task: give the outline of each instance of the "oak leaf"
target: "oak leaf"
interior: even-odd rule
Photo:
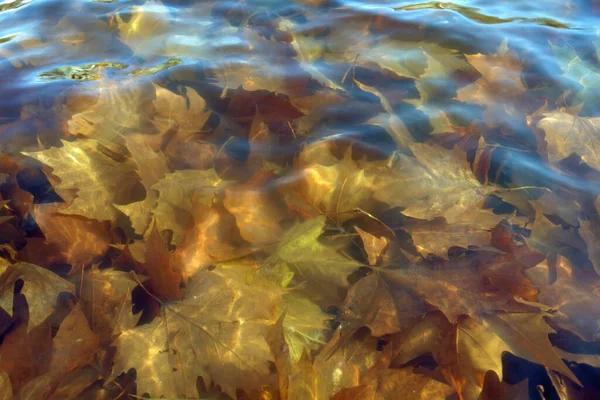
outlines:
[[[537,313],[507,313],[490,314],[484,317],[484,324],[488,330],[493,332],[501,338],[503,342],[509,346],[509,351],[517,356],[542,365],[555,371],[560,373],[579,385],[582,385],[577,378],[565,364],[554,349],[549,339],[548,334],[556,332],[547,323],[544,318],[548,316],[541,312]]]
[[[69,282],[50,271],[35,265],[24,263],[17,263],[5,267],[0,276],[0,307],[10,314],[12,314],[13,308],[13,300],[15,283],[20,280],[23,281],[23,286],[20,291],[27,299],[29,311],[28,327],[28,331],[41,324],[53,313],[55,309],[54,305],[57,297],[60,293],[65,292],[75,295],[75,287]]]
[[[492,371],[489,371],[485,374],[483,390],[480,397],[480,400],[528,400],[530,399],[529,395],[528,380],[526,379],[516,384],[508,384],[500,381],[498,375]]]
[[[181,271],[177,270],[175,265],[176,259],[168,249],[167,244],[164,240],[159,231],[155,222],[146,240],[145,260],[142,266],[148,277],[148,286],[150,291],[163,301],[168,301],[180,298],[182,294],[180,287],[182,279],[182,275]]]

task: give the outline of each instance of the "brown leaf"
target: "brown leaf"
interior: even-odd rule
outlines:
[[[500,337],[509,347],[510,352],[529,361],[538,363],[558,372],[567,377],[577,384],[582,385],[557,354],[549,340],[548,335],[555,332],[544,320],[545,315],[542,313],[514,313],[512,314],[491,314],[484,317],[484,322],[486,327]]]
[[[225,189],[225,196],[223,200],[223,205],[236,219],[237,226],[243,239],[254,245],[265,245],[277,242],[283,233],[280,223],[287,215],[279,197],[272,184],[275,175],[263,169],[257,172],[248,182]]]
[[[383,254],[386,250],[389,243],[389,241],[385,236],[377,237],[363,230],[356,226],[355,229],[359,235],[363,243],[368,260],[369,264],[373,266],[377,264],[382,260]]]
[[[45,322],[35,326],[30,329],[26,324],[21,324],[15,329],[5,336],[0,349],[0,369],[8,373],[13,390],[16,392],[30,380],[40,375],[49,371],[51,359],[52,340],[50,323]]]
[[[55,310],[54,304],[58,295],[62,292],[66,292],[74,294],[75,290],[74,286],[69,282],[61,278],[57,275],[43,268],[30,264],[20,263],[10,265],[4,270],[0,276],[0,306],[8,313],[12,314],[13,306],[13,299],[15,283],[21,279],[23,282],[23,286],[20,291],[27,299],[29,311],[29,316],[27,330],[28,331],[43,323]]]
[[[61,210],[61,214],[78,215],[101,221],[116,221],[119,214],[112,204],[126,204],[136,198],[136,185],[140,182],[135,170],[135,164],[129,160],[121,160],[113,158],[113,154],[96,140],[90,139],[83,139],[72,142],[62,141],[63,147],[50,149],[32,153],[23,153],[52,167],[54,175],[60,178],[61,182],[54,189],[58,191],[71,191],[76,190],[77,196],[65,209]]]
[[[169,140],[167,154],[172,152],[177,153],[177,149],[172,147],[182,146],[192,135],[200,133],[203,127],[210,116],[211,111],[206,110],[206,102],[196,91],[191,88],[181,88],[183,95],[176,94],[155,84],[153,85],[156,90],[156,99],[154,103],[156,111],[151,122],[163,136],[173,128],[176,132],[175,138]]]
[[[81,309],[76,305],[62,322],[58,331],[52,342],[52,354],[50,366],[51,373],[55,376],[55,380],[59,381],[68,373],[90,362],[98,349],[100,343],[98,337],[89,329],[88,322]]]
[[[194,207],[194,226],[188,231],[184,241],[174,254],[178,261],[179,269],[186,280],[197,271],[219,262],[222,262],[247,255],[252,251],[244,242],[237,226],[235,217],[229,213],[221,206],[208,207],[201,204]]]
[[[426,257],[431,254],[448,260],[448,250],[455,246],[464,248],[477,247],[483,248],[490,247],[492,236],[491,232],[492,228],[505,218],[505,216],[495,214],[489,210],[474,210],[473,212],[466,214],[455,220],[452,224],[448,224],[444,219],[436,219],[429,221],[416,221],[408,224],[402,229],[410,233],[415,246],[422,255]]]
[[[365,383],[359,386],[353,388],[343,389],[330,399],[333,400],[391,400],[400,398],[410,400],[433,399],[444,399],[456,392],[448,385],[433,379],[429,376],[425,374],[416,372],[412,367],[397,369],[384,369],[380,371]]]
[[[146,246],[145,261],[142,265],[148,277],[148,287],[150,291],[163,301],[170,301],[180,298],[182,295],[180,288],[182,277],[181,272],[173,269],[173,265],[175,259],[168,249],[167,244],[162,237],[155,222],[146,241]]]
[[[382,166],[369,172],[368,176],[373,175],[375,191],[375,199],[383,202],[392,207],[404,207],[403,213],[410,217],[429,220],[438,217],[443,217],[451,224],[468,219],[468,215],[480,209],[486,196],[493,191],[493,187],[481,185],[471,170],[464,151],[456,147],[450,151],[443,148],[420,143],[409,146],[416,158],[399,154],[395,160],[390,160],[390,165]]]
[[[544,118],[540,120],[537,126],[545,132],[545,139],[547,143],[548,158],[552,162],[557,162],[575,153],[582,157],[585,162],[593,168],[600,170],[599,156],[598,151],[598,126],[600,119],[596,118],[584,118],[569,114],[565,111],[556,111],[544,114]]]
[[[108,250],[110,245],[113,241],[113,234],[109,223],[96,220],[77,215],[64,215],[59,213],[70,205],[64,203],[40,203],[33,206],[33,215],[40,229],[46,238],[46,244],[56,247],[65,263],[72,265],[73,270],[78,269],[98,261]]]
[[[500,381],[497,374],[492,371],[488,371],[485,375],[484,382],[484,387],[479,400],[529,400],[528,380],[526,379],[516,384],[510,385]]]
[[[270,326],[275,320],[274,309],[283,292],[279,289],[255,287],[209,271],[200,271],[192,279],[187,289],[187,296],[180,301],[163,304],[163,315],[149,323],[123,332],[113,343],[117,350],[113,372],[113,378],[130,368],[136,368],[138,393],[148,393],[156,397],[196,397],[196,378],[200,375],[209,386],[213,381],[231,395],[238,388],[245,390],[259,389],[263,385],[275,382],[269,370],[269,364],[272,360],[265,337]]]
[[[600,280],[594,272],[585,271],[574,267],[569,260],[560,255],[555,261],[545,262],[540,264],[531,270],[527,271],[528,274],[537,274],[543,276],[549,276],[555,271],[555,279],[536,282],[539,287],[538,301],[562,313],[554,318],[554,322],[560,326],[572,331],[587,340],[595,340],[598,335],[598,320],[600,320],[600,311],[596,305],[600,300]]]
[[[130,329],[136,326],[141,314],[134,315],[132,311],[132,297],[131,292],[137,285],[130,274],[112,269],[99,270],[95,267],[84,272],[82,280],[80,276],[75,276],[73,280],[80,284],[79,289],[81,306],[89,322],[91,330],[97,335],[103,344],[107,344],[113,341],[122,331]]]

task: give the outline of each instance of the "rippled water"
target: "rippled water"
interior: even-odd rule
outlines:
[[[586,99],[582,115],[597,114],[598,86],[593,75],[600,66],[596,47],[599,12],[594,2],[562,0],[538,2],[502,1],[413,2],[359,1],[299,1],[295,2],[259,1],[175,1],[162,3],[149,1],[63,1],[4,1],[0,6],[0,41],[2,148],[15,152],[37,147],[37,136],[47,146],[58,143],[57,128],[62,128],[84,100],[73,96],[74,90],[84,97],[92,97],[111,86],[141,87],[151,79],[167,87],[170,82],[195,88],[207,100],[209,107],[218,112],[226,91],[241,86],[247,90],[265,89],[298,98],[316,94],[321,86],[353,92],[355,85],[348,75],[364,83],[384,87],[397,114],[414,137],[447,132],[481,121],[507,131],[517,146],[525,146],[531,135],[525,117],[546,103]],[[302,111],[312,116],[293,128],[311,131],[311,135],[372,135],[366,132],[357,132],[357,123],[368,121],[376,112],[364,106],[364,99],[322,102],[317,108],[308,101]],[[486,93],[472,93],[457,97],[457,90],[476,80],[480,74],[465,62],[465,55],[497,53],[502,48],[511,52],[504,62],[487,61],[487,78],[496,79]],[[567,179],[543,168],[518,151],[513,161],[525,179]],[[581,70],[574,66],[565,74],[574,56],[582,63]],[[128,130],[118,123],[109,129]],[[75,128],[66,128],[69,134],[78,134]]]
[[[479,180],[506,188],[538,188],[527,198],[494,198],[502,213],[530,217],[519,229],[524,231],[543,214],[553,215],[567,232],[598,217],[592,202],[598,193],[597,121],[600,114],[600,2],[595,0],[467,0],[445,1],[307,0],[285,1],[265,0],[221,1],[17,0],[0,2],[0,152],[21,161],[20,186],[34,195],[36,204],[57,201],[55,178],[25,154],[62,146],[60,142],[89,137],[99,141],[110,158],[121,162],[143,144],[166,154],[162,167],[151,158],[139,167],[140,178],[126,202],[111,198],[124,215],[109,205],[111,221],[98,209],[87,218],[121,223],[134,213],[124,207],[140,201],[165,172],[216,169],[221,177],[241,184],[262,168],[276,171],[263,181],[284,187],[305,172],[287,173],[307,144],[326,137],[351,145],[370,161],[382,162],[397,152],[410,155],[408,142],[433,142],[448,150],[458,143],[464,148]],[[560,144],[542,145],[552,129],[567,129],[570,121],[584,134],[564,141],[590,141],[576,150],[563,152]],[[534,210],[528,201],[537,201],[545,191],[558,194],[552,209]],[[345,292],[329,304],[325,289],[314,300],[315,308],[342,307]],[[565,246],[586,258],[595,252],[578,237]],[[138,230],[133,216],[123,229],[140,243],[150,225]],[[550,126],[541,121],[547,112],[561,110],[563,119]],[[266,243],[249,240],[242,228],[243,243],[255,246],[241,255],[247,256]],[[21,227],[29,235],[41,235],[25,216]],[[89,267],[93,258],[80,257],[71,267]],[[393,194],[388,196],[374,194],[376,201],[393,206]],[[584,197],[586,210],[576,215],[572,206]],[[331,159],[310,160],[311,152],[305,159],[327,169]],[[180,245],[186,232],[173,232],[173,242]],[[340,199],[334,209],[319,210],[331,217],[339,211]],[[189,228],[189,221],[172,214],[176,223]],[[560,208],[561,193],[568,193],[569,203]],[[203,240],[220,239],[209,229]],[[306,215],[286,203],[295,217]],[[269,216],[271,202],[260,203]],[[275,219],[275,237],[283,231]],[[411,255],[432,261],[417,250]],[[257,132],[256,120],[268,127]],[[106,256],[113,242],[98,253]],[[428,223],[430,218],[406,214]],[[450,264],[445,247],[441,259]],[[238,254],[233,244],[227,256]],[[73,261],[75,249],[65,251]],[[234,214],[235,204],[224,214]]]

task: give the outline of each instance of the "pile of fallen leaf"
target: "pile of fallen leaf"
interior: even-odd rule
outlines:
[[[524,76],[531,64],[505,42],[487,54],[472,54],[436,45],[426,24],[401,26],[416,39],[403,42],[383,33],[395,26],[382,15],[354,15],[333,6],[321,15],[308,4],[277,13],[235,2],[227,9],[210,2],[181,6],[178,12],[215,19],[194,34],[214,39],[221,31],[239,38],[239,61],[222,61],[223,55],[169,43],[175,12],[154,0],[138,6],[101,5],[112,11],[75,25],[77,10],[53,27],[61,39],[47,44],[44,36],[16,44],[10,59],[16,74],[43,69],[39,79],[64,82],[51,99],[19,105],[16,117],[0,126],[0,204],[0,399],[123,399],[127,398],[355,400],[370,399],[575,399],[600,397],[600,306],[600,189],[599,120],[588,111],[597,104],[597,86],[588,87],[599,68],[579,58],[570,47],[549,43],[572,86],[526,82]],[[133,66],[110,61],[48,69],[41,59],[19,59],[19,53],[42,46],[80,51],[99,44],[100,31],[138,56]],[[344,21],[325,32],[302,24],[313,17]],[[348,31],[365,33],[350,41]]]

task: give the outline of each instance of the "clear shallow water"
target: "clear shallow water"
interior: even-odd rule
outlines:
[[[593,1],[458,1],[454,2],[362,1],[63,1],[33,0],[0,3],[0,151],[19,162],[18,185],[35,196],[36,205],[72,199],[68,189],[61,191],[50,171],[22,154],[60,147],[62,139],[82,144],[88,137],[98,141],[111,160],[136,159],[140,181],[130,189],[109,197],[98,179],[98,198],[117,205],[120,213],[108,203],[75,215],[111,222],[122,236],[104,240],[101,251],[90,245],[87,231],[71,240],[93,255],[80,255],[75,247],[64,250],[58,262],[77,270],[101,259],[110,266],[108,245],[121,246],[130,239],[132,248],[148,239],[149,225],[139,228],[128,205],[143,200],[166,172],[215,170],[220,180],[235,182],[237,193],[268,192],[246,202],[225,197],[205,205],[213,211],[185,209],[186,202],[205,198],[186,187],[170,193],[166,202],[175,204],[171,215],[153,211],[167,227],[181,228],[168,235],[180,249],[194,222],[202,226],[197,242],[210,257],[184,261],[184,279],[215,261],[251,255],[261,262],[273,258],[272,246],[293,223],[321,213],[329,218],[325,237],[349,221],[340,216],[361,204],[366,227],[387,223],[406,246],[401,249],[433,270],[462,268],[487,251],[499,259],[514,249],[504,243],[466,243],[456,231],[456,247],[474,250],[453,258],[448,246],[430,250],[417,244],[418,228],[441,218],[459,225],[466,222],[450,211],[436,215],[401,203],[403,176],[396,180],[397,192],[386,186],[363,203],[341,200],[348,178],[339,180],[336,174],[354,174],[358,164],[373,183],[386,160],[405,160],[404,155],[419,157],[418,144],[426,142],[448,151],[458,144],[480,182],[516,190],[486,199],[486,207],[501,215],[513,215],[511,237],[543,253],[550,260],[527,277],[540,292],[539,302],[551,302],[541,288],[555,284],[538,269],[547,267],[556,276],[556,252],[572,261],[581,277],[559,262],[559,267],[578,277],[585,300],[564,299],[565,310],[576,322],[578,340],[560,339],[566,350],[597,353],[597,332],[591,328],[597,307],[594,244],[600,232],[579,233],[581,221],[598,226],[598,157],[596,151],[600,97],[600,5]],[[368,274],[362,244],[354,245],[348,253],[364,265],[339,287],[297,271],[292,283],[314,309],[329,313],[332,322],[308,340],[314,356],[333,335],[333,330],[347,322],[349,284],[355,285]],[[20,219],[19,228],[38,240],[51,231],[39,215]],[[534,372],[508,374],[507,383],[530,377],[530,394],[538,384],[553,386]],[[303,196],[322,202],[308,212],[287,187],[297,184]],[[144,310],[143,324],[156,316],[139,289],[134,306]],[[574,237],[537,237],[547,216],[553,221],[544,228],[568,232]],[[353,146],[355,165],[347,160],[347,170],[335,171],[349,143]],[[35,257],[27,252],[29,241],[16,258],[51,265],[54,259]],[[333,154],[317,150],[323,137],[340,146]],[[446,162],[444,152],[434,152],[427,168]],[[356,172],[356,200],[361,198],[361,174]],[[578,379],[593,381],[595,371],[577,374]],[[441,277],[432,292],[454,279]],[[482,228],[474,223],[466,229],[490,231],[494,224]],[[59,179],[68,175],[64,166],[55,170]],[[505,360],[505,365],[523,366],[524,361]],[[424,309],[444,308],[430,300]],[[550,191],[557,196],[551,200],[539,200]],[[258,216],[243,210],[262,207]],[[81,170],[94,171],[94,159]],[[448,226],[432,224],[434,233]],[[278,210],[285,195],[285,211]],[[580,135],[568,134],[575,126]]]

